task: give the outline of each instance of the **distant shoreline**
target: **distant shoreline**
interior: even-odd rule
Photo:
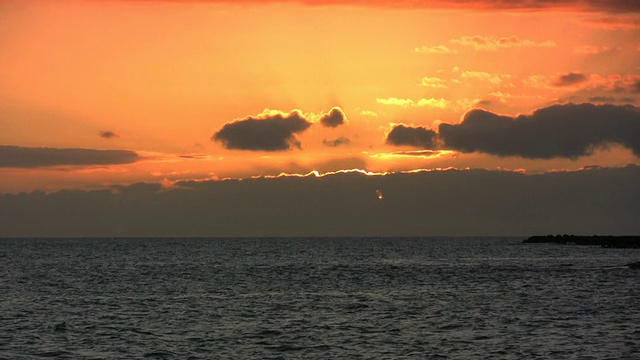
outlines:
[[[524,240],[523,243],[544,243],[567,244],[583,245],[600,246],[606,248],[640,248],[640,236],[604,236],[600,235],[588,236],[566,235],[547,235],[545,236],[532,236]]]

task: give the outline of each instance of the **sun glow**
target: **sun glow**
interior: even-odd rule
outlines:
[[[407,151],[398,151],[387,153],[382,153],[370,155],[371,158],[378,158],[384,160],[391,160],[400,158],[429,159],[435,159],[447,156],[452,156],[456,155],[456,151],[446,150],[409,150]]]
[[[93,187],[97,184],[153,182],[163,178],[173,181],[207,178],[211,172],[226,179],[324,176],[351,173],[373,176],[427,169],[502,168],[535,173],[597,164],[607,167],[638,163],[637,150],[607,143],[608,149],[570,158],[550,152],[546,158],[521,157],[511,149],[521,147],[509,140],[508,129],[497,126],[506,117],[518,124],[518,114],[532,114],[553,104],[586,103],[617,106],[616,112],[640,105],[640,70],[637,12],[624,14],[602,12],[608,5],[580,13],[554,6],[515,13],[485,1],[459,1],[469,8],[430,9],[427,1],[402,3],[423,4],[392,9],[375,5],[382,2],[289,1],[68,1],[60,2],[7,0],[8,6],[0,6],[0,16],[9,31],[0,31],[0,126],[0,145],[21,147],[25,156],[4,155],[10,165],[0,166],[0,193],[55,188]],[[125,165],[81,160],[82,166],[64,167],[44,161],[43,167],[30,164],[26,154],[38,148],[124,150],[138,155]],[[470,111],[479,108],[498,123],[478,122],[456,132],[458,136],[447,143],[439,129],[461,124]],[[583,131],[563,125],[554,131],[548,126],[539,127],[540,134],[557,133],[566,137],[557,142],[568,144]],[[396,141],[388,142],[392,126],[401,124],[419,131],[406,132]],[[567,1],[572,4],[607,4],[615,2]],[[633,136],[633,129],[623,129],[617,137]],[[552,148],[533,141],[523,146]],[[543,110],[534,122],[548,121]],[[637,7],[627,5],[614,8],[631,10]],[[611,125],[611,132],[623,127]]]

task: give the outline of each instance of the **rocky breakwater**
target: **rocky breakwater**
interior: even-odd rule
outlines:
[[[549,235],[545,236],[532,236],[524,240],[523,243],[545,243],[585,245],[599,246],[607,248],[640,248],[640,236],[603,236],[599,235],[589,236],[565,235]]]

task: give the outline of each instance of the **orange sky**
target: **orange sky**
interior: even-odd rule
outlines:
[[[453,140],[442,137],[431,146],[389,143],[386,139],[393,126],[400,124],[437,132],[440,124],[459,124],[470,109],[481,108],[491,113],[514,117],[559,104],[640,105],[640,18],[637,8],[609,8],[606,1],[565,1],[563,6],[538,8],[532,0],[530,9],[509,9],[506,1],[418,1],[416,6],[402,6],[401,2],[316,1],[248,2],[198,1],[9,1],[0,2],[0,146],[31,148],[127,150],[138,154],[136,161],[22,164],[12,155],[0,154],[0,192],[76,187],[95,188],[113,184],[268,175],[359,168],[374,172],[455,167],[521,169],[531,172],[580,168],[591,165],[618,167],[639,161],[631,146],[613,135],[597,143],[595,151],[578,156],[534,156],[451,147]],[[286,139],[300,144],[281,151],[229,148],[227,143],[211,140],[226,124],[251,118],[259,122],[277,115],[285,117],[296,109],[310,126]],[[322,126],[320,119],[336,106],[346,117],[337,127]],[[628,115],[638,123],[637,108]],[[433,153],[415,152],[429,148]],[[257,136],[266,136],[263,128]]]

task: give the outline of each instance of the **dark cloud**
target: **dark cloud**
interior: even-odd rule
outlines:
[[[630,105],[621,106],[611,105],[577,104],[566,104],[553,106],[536,110],[533,114],[514,117],[498,115],[484,110],[476,109],[469,111],[460,125],[440,124],[439,134],[445,148],[466,152],[481,152],[501,156],[518,156],[526,158],[538,158],[547,159],[559,157],[572,158],[591,154],[595,148],[609,144],[619,144],[632,150],[636,156],[640,156],[640,109]]]
[[[330,110],[330,112],[326,114],[321,117],[320,122],[323,126],[328,127],[334,128],[344,124],[346,121],[346,116],[342,110],[337,107],[335,107]]]
[[[640,19],[636,17],[632,16],[605,16],[607,17],[591,18],[584,19],[585,23],[595,25],[602,28],[609,29],[618,29],[622,28],[631,29],[636,29],[640,28]],[[621,5],[626,2],[620,1]],[[628,1],[625,3],[630,3],[633,1]],[[636,5],[630,4],[634,7]]]
[[[301,144],[296,138],[294,134],[303,132],[309,128],[312,124],[304,115],[297,111],[286,114],[280,113],[254,117],[249,117],[226,124],[217,132],[211,138],[212,141],[220,141],[226,149],[231,149],[261,151],[282,151],[289,150],[293,147],[301,148]]]
[[[603,103],[611,103],[618,102],[618,98],[609,96],[593,96],[595,97],[591,97],[588,99],[590,102]]]
[[[604,0],[526,0],[522,1],[504,0],[418,0],[417,4],[425,6],[439,4],[454,6],[459,6],[486,9],[512,9],[516,10],[520,9],[524,10],[533,9],[556,9],[560,10],[567,9],[616,12],[640,12],[640,4],[636,1]],[[401,0],[389,0],[389,2],[399,3],[404,2]]]
[[[350,140],[348,138],[344,137],[338,137],[338,138],[331,140],[324,139],[323,142],[324,145],[330,147],[336,147],[350,144]]]
[[[579,84],[587,81],[587,77],[583,74],[579,73],[570,72],[567,74],[558,76],[552,83],[553,86],[563,87],[564,86],[569,86]]]
[[[12,146],[0,145],[0,167],[32,168],[65,165],[109,165],[133,163],[141,159],[136,152],[124,150],[102,150],[88,149],[66,148],[39,148]]]
[[[416,127],[407,126],[402,124],[393,127],[391,131],[387,134],[386,143],[392,145],[402,146],[405,145],[427,149],[434,149],[436,146],[437,133],[433,131],[420,126]]]
[[[181,181],[173,188],[164,188],[157,184],[138,184],[101,191],[61,191],[53,193],[34,192],[12,195],[0,193],[0,228],[4,237],[27,236],[346,236],[419,236],[438,235],[459,236],[508,235],[517,236],[554,233],[595,234],[640,234],[640,166],[630,166],[625,168],[605,169],[594,168],[583,171],[528,175],[505,171],[467,170],[453,170],[371,176],[356,172],[317,177],[290,177],[216,181]],[[384,200],[378,200],[376,189],[384,194]]]
[[[203,154],[185,154],[181,155],[178,155],[179,158],[188,159],[206,159],[207,157],[207,155]]]
[[[630,104],[634,104],[636,101],[636,99],[629,97],[623,97],[603,96],[594,96],[587,99],[591,102],[598,103],[611,103]]]
[[[101,131],[100,130],[99,135],[101,138],[110,139],[119,137],[119,135],[111,131],[105,130],[107,131]]]
[[[413,151],[398,151],[390,153],[390,155],[403,156],[427,157],[440,154],[440,152],[435,150],[415,150]]]

